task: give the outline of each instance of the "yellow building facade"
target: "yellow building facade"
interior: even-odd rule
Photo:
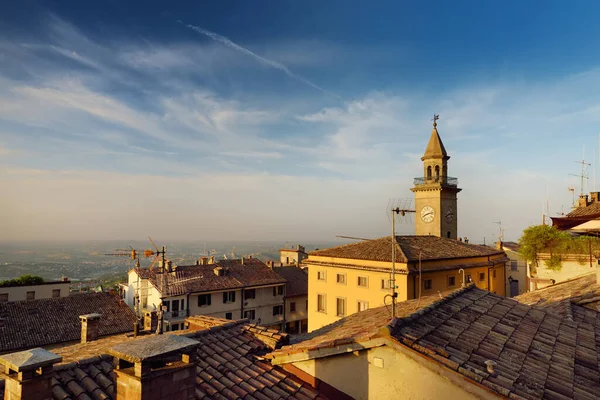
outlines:
[[[403,301],[459,288],[464,283],[475,283],[478,287],[505,296],[505,290],[507,257],[504,251],[492,247],[470,244],[457,238],[457,194],[461,191],[458,187],[456,178],[449,178],[447,162],[449,158],[437,130],[436,121],[424,157],[424,177],[415,178],[415,230],[418,235],[379,238],[311,252],[303,264],[309,270],[309,332],[327,325],[351,314],[384,305],[391,306],[393,292],[391,282],[392,260],[392,239],[395,247],[395,283],[397,296],[396,301]]]

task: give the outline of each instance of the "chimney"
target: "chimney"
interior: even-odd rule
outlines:
[[[244,265],[244,262],[245,260],[243,256],[241,258],[241,264]]]
[[[468,244],[469,243],[469,239],[466,237],[464,237],[464,243]]]
[[[196,266],[200,265],[200,261],[198,260],[196,260],[195,263]]]
[[[96,313],[84,315],[79,316],[81,323],[81,343],[85,343],[97,340],[98,338],[98,327],[101,315]]]
[[[173,266],[172,261],[167,261],[167,271],[170,272],[172,271]]]
[[[208,263],[207,259],[208,260],[209,259],[205,256],[204,256],[202,257],[201,258],[201,265],[207,265]]]
[[[190,400],[195,399],[196,383],[196,364],[198,342],[184,336],[172,335],[157,335],[120,344],[108,350],[114,358],[117,391],[116,400],[154,400],[173,399]]]
[[[590,201],[591,203],[595,203],[600,201],[600,192],[590,192]]]
[[[209,263],[210,264],[214,264],[215,262],[214,256],[210,256]]]
[[[155,332],[158,326],[158,315],[156,311],[146,311],[144,317],[144,330],[146,331]]]
[[[0,356],[0,363],[3,366],[1,375],[5,380],[5,386],[4,399],[8,400],[33,399],[53,399],[51,380],[53,376],[53,365],[62,361],[62,357],[41,348],[36,348],[20,352],[7,354]]]
[[[578,204],[578,208],[584,208],[588,206],[589,204],[588,197],[587,195],[581,194],[579,197]]]

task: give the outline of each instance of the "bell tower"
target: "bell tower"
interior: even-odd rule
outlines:
[[[458,179],[449,177],[447,164],[450,157],[447,153],[437,130],[438,115],[434,115],[433,122],[433,129],[424,155],[421,159],[423,163],[423,176],[414,179],[414,187],[410,190],[415,193],[415,235],[431,235],[453,239],[457,239],[457,195],[462,189],[458,188]]]

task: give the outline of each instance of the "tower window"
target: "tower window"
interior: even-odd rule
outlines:
[[[451,238],[451,233],[449,230],[447,233],[447,238]]]
[[[431,180],[432,176],[432,171],[431,166],[428,166],[427,169],[427,180]]]
[[[439,180],[440,174],[440,169],[438,165],[436,165],[435,168],[435,179],[436,181]]]

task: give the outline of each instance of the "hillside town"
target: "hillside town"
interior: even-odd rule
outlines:
[[[519,243],[498,241],[492,245],[475,244],[457,234],[457,209],[458,179],[449,177],[449,157],[437,128],[436,118],[422,158],[424,175],[414,179],[415,209],[402,211],[415,213],[415,234],[359,239],[349,244],[307,252],[302,245],[280,249],[280,260],[260,260],[250,256],[233,259],[200,258],[192,265],[175,265],[157,250],[158,263],[149,267],[135,266],[118,288],[86,293],[71,293],[68,280],[0,286],[0,362],[4,365],[0,384],[4,399],[265,399],[500,398],[525,399],[600,398],[600,365],[597,339],[600,335],[600,253],[590,245],[586,253],[560,253],[562,268],[551,268],[552,248],[539,249],[535,260],[527,259]],[[585,239],[598,233],[599,193],[581,196],[573,212],[553,219],[553,226],[543,228]]]

